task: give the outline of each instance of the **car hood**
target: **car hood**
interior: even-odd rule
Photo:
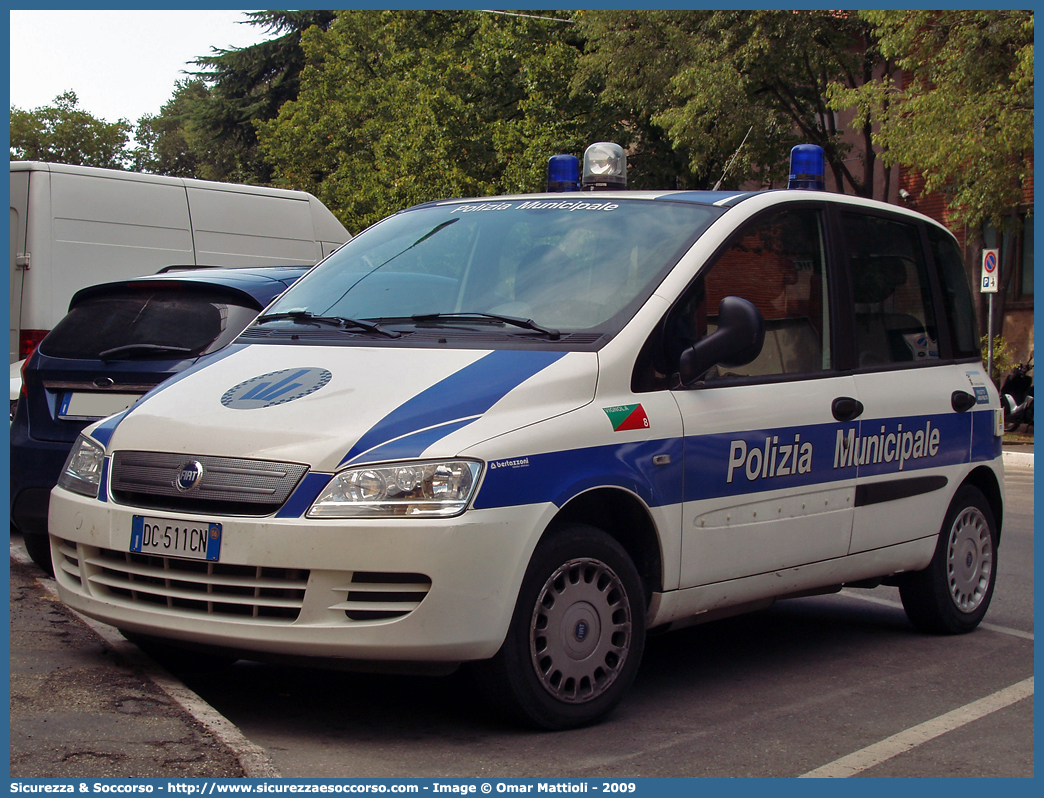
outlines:
[[[422,457],[450,457],[481,441],[577,408],[593,400],[597,374],[597,356],[593,353],[528,350],[443,350],[382,347],[322,347],[233,344],[220,354],[164,383],[123,414],[106,419],[87,431],[110,450],[158,451],[303,463],[316,471],[331,472],[350,464]]]

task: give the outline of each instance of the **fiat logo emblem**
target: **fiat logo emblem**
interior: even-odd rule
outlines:
[[[198,461],[191,461],[182,465],[179,469],[178,474],[175,480],[175,486],[179,491],[184,492],[190,491],[198,485],[202,479],[204,474],[204,466]]]

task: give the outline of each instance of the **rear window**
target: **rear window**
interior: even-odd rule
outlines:
[[[231,341],[258,313],[255,309],[228,303],[226,298],[167,290],[132,292],[89,298],[73,308],[41,343],[41,352],[49,357],[80,359],[98,359],[103,356],[124,359],[177,359],[196,356],[222,347]]]
[[[979,336],[974,305],[964,264],[958,244],[953,238],[942,231],[929,226],[928,235],[937,264],[942,285],[946,316],[949,325],[954,357],[958,359],[981,358]]]

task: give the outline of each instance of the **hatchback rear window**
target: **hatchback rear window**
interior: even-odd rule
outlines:
[[[258,310],[228,303],[227,299],[203,294],[167,290],[139,291],[90,298],[77,305],[58,323],[41,344],[41,352],[49,357],[80,359],[98,359],[104,356],[123,359],[177,359],[196,356],[222,347],[229,342],[256,316]]]

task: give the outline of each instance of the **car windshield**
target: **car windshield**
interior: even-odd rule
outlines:
[[[304,312],[324,318],[459,324],[466,318],[498,324],[496,316],[523,319],[553,330],[604,330],[622,324],[651,293],[685,250],[723,211],[713,206],[652,200],[606,199],[587,194],[555,199],[517,199],[446,202],[414,209],[392,216],[360,234],[293,287],[261,319],[262,324],[280,314],[297,314],[297,323],[305,322]],[[515,325],[512,330],[525,333],[535,328]]]

